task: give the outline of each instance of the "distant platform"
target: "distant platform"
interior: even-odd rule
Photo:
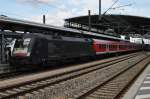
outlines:
[[[150,63],[147,67],[137,79],[125,95],[122,99],[150,99]]]

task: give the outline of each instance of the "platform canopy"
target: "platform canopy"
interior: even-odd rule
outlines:
[[[67,31],[69,35],[70,31],[72,33],[79,33],[79,31],[74,29],[71,29],[63,27],[54,26],[40,23],[33,22],[31,21],[21,20],[13,18],[2,16],[0,16],[0,36],[2,33],[2,31],[4,31],[4,35],[13,37],[15,36],[20,36],[20,32],[21,34],[26,33],[48,33],[46,32],[51,33],[51,32],[53,33],[62,32],[63,34],[63,31]],[[19,32],[19,35],[18,34]]]
[[[137,16],[123,15],[106,15],[102,16],[102,19],[100,21],[98,20],[99,16],[97,15],[91,15],[91,30],[99,31],[102,30],[103,34],[105,31],[112,30],[110,29],[114,30],[114,33],[126,35],[130,35],[136,37],[136,36],[138,37],[142,35],[143,36],[146,38],[150,38],[150,34],[149,36],[150,30],[150,18]],[[67,19],[65,19],[65,26],[68,27],[79,29],[88,30],[89,22],[89,16],[78,16],[80,17],[75,17]]]

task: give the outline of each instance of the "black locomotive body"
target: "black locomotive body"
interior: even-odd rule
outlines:
[[[94,50],[92,48],[92,40],[90,39],[85,38],[69,37],[57,36],[57,37],[49,35],[39,34],[26,34],[20,39],[20,43],[19,41],[16,41],[16,42],[11,60],[10,61],[11,64],[46,64],[50,62],[54,62],[66,60],[80,58],[90,56],[94,56],[95,54]]]
[[[150,51],[150,45],[148,44],[144,44],[143,46],[143,50],[146,51]]]

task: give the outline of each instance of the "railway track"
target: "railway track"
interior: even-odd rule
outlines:
[[[96,88],[102,84],[103,86],[105,82],[106,82],[120,74],[121,74],[121,72],[129,70],[129,68],[135,67],[134,65],[138,64],[140,60],[141,61],[147,58],[148,56],[142,53],[138,53],[138,54],[127,55],[123,57],[118,58],[104,62],[100,63],[93,64],[88,66],[83,66],[82,68],[74,67],[77,69],[67,70],[63,70],[63,72],[60,72],[53,75],[45,76],[41,77],[41,79],[38,75],[37,78],[32,77],[32,80],[28,80],[20,82],[15,82],[15,84],[7,83],[11,81],[8,81],[0,82],[0,98],[3,99],[15,98],[20,99],[34,99],[38,97],[45,97],[42,99],[47,99],[49,96],[49,99],[61,99],[76,98],[80,98],[82,99],[83,97],[88,98],[87,94],[88,95],[92,94],[91,91]],[[43,93],[41,94],[38,93]]]
[[[3,65],[5,66],[0,66],[0,81],[11,78],[21,76],[28,74],[31,74],[35,72],[35,73],[38,72],[42,72],[42,71],[35,68],[30,68],[32,67],[28,68],[14,67],[15,66]],[[137,53],[132,53],[134,54],[129,54],[132,55],[137,55]],[[119,58],[123,58],[127,56],[125,55],[125,56]],[[110,60],[110,61],[114,61],[112,60],[114,59]],[[45,70],[44,68],[43,72]]]
[[[0,65],[0,81],[7,79],[14,78],[12,77],[17,77],[29,74],[29,75],[35,73],[44,71],[54,69],[58,69],[56,68],[49,68],[51,69],[47,68],[48,69],[41,68],[37,69],[39,68],[30,68],[33,66],[27,67],[29,68],[18,67],[6,65],[2,65],[1,67]],[[74,63],[72,64],[76,64],[76,65],[80,63]],[[138,54],[136,53],[135,53],[133,54]],[[90,62],[88,61],[87,61],[85,62]],[[65,63],[64,65],[66,66]],[[85,63],[84,61],[83,63]],[[71,65],[70,63],[69,65]]]
[[[124,92],[127,87],[128,89],[128,87],[145,68],[145,66],[149,63],[150,57],[147,57],[147,58],[136,64],[132,67],[130,67],[127,69],[123,71],[122,71],[115,76],[111,78],[107,81],[102,84],[101,84],[96,87],[92,89],[86,93],[82,95],[77,97],[77,99],[117,99],[121,98],[121,97]]]
[[[10,77],[21,74],[22,69],[20,69],[16,67],[12,67],[8,65],[3,65],[5,66],[0,66],[0,80],[7,79]],[[19,71],[20,71],[20,72],[19,73]]]
[[[34,70],[35,71],[33,68],[29,68],[17,67],[11,66],[7,65],[9,66],[1,66],[0,69],[0,81],[14,77],[19,76],[21,76],[32,73],[33,71]]]

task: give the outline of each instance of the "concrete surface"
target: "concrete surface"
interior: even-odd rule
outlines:
[[[145,78],[150,71],[150,63],[147,67],[137,79],[134,83],[129,89],[127,93],[126,91],[126,93],[122,99],[135,99],[136,95],[142,84]],[[150,86],[149,85],[149,87],[150,87]]]

